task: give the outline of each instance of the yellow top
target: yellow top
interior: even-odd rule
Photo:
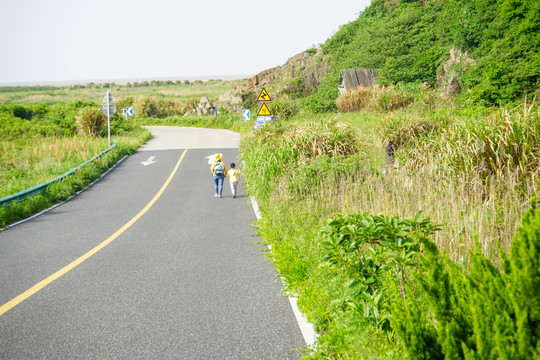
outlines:
[[[212,175],[216,175],[214,173],[214,168],[216,163],[218,162],[223,164],[224,172],[223,176],[224,175],[227,176],[228,172],[226,167],[224,163],[221,161],[214,161],[211,166],[211,169],[210,169],[212,173]]]
[[[239,177],[241,173],[239,169],[233,168],[235,169],[231,169],[228,173],[229,178],[230,176],[230,182],[234,183],[239,181]]]

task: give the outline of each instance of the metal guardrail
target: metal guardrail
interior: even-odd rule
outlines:
[[[113,145],[107,149],[83,163],[64,174],[46,182],[23,191],[8,196],[0,199],[0,208],[4,206],[9,206],[15,203],[21,202],[30,197],[32,197],[40,193],[44,192],[49,185],[66,177],[73,174],[75,172],[80,168],[93,161],[104,154],[110,151],[116,147],[116,145],[114,142]]]

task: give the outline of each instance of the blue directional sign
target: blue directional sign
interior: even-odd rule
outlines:
[[[250,110],[248,109],[244,109],[243,112],[243,120],[249,121],[250,119]]]
[[[133,116],[133,108],[131,107],[127,107],[126,110],[126,116]]]
[[[216,110],[216,116],[220,116],[220,114],[219,109],[221,108],[217,107]]]

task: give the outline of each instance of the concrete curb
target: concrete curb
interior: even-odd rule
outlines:
[[[317,334],[314,330],[313,324],[307,321],[307,320],[302,314],[297,305],[298,298],[292,294],[287,294],[287,296],[291,305],[292,309],[305,341],[308,346],[312,347],[315,345],[317,338]],[[256,199],[250,196],[253,208],[256,216],[259,221],[262,217]],[[285,278],[281,277],[283,283]],[[271,250],[271,246],[267,246]]]

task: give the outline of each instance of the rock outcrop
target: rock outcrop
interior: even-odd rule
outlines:
[[[459,49],[452,48],[450,51],[450,57],[447,61],[443,63],[443,71],[437,73],[437,84],[441,91],[441,97],[451,97],[457,95],[461,91],[460,80],[461,75],[474,63],[473,59],[469,58],[467,52],[463,53]]]
[[[316,51],[309,51],[303,52],[292,57],[283,65],[265,70],[248,79],[236,88],[222,95],[216,103],[217,106],[222,106],[234,112],[241,112],[242,108],[240,104],[245,101],[250,102],[255,102],[257,97],[262,89],[266,88],[273,100],[277,98],[288,98],[315,93],[320,86],[320,82],[329,70],[329,66],[323,61],[315,61],[323,57],[321,49]]]
[[[196,115],[200,116],[207,115],[215,115],[216,113],[216,106],[211,102],[210,101],[208,97],[202,97],[197,108],[192,110],[185,113],[184,116]]]

